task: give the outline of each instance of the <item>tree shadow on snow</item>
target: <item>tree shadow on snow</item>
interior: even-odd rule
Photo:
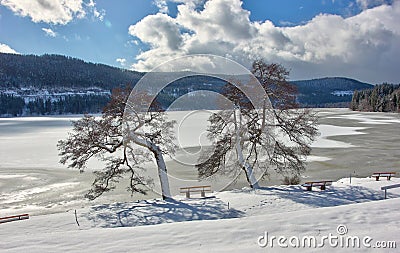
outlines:
[[[384,192],[382,191],[372,190],[372,189],[360,186],[350,186],[344,189],[344,188],[332,186],[328,186],[326,190],[322,191],[318,189],[313,189],[313,191],[305,191],[304,187],[298,186],[291,186],[284,188],[279,188],[273,187],[263,188],[265,192],[269,192],[273,191],[273,194],[281,198],[288,199],[294,202],[310,206],[311,207],[327,207],[358,203],[384,199]],[[400,195],[396,194],[388,193],[388,198],[395,197],[400,197]]]
[[[219,219],[236,218],[244,216],[243,212],[233,209],[227,209],[227,205],[219,199],[215,199],[187,200],[179,201],[171,199],[169,200],[145,200],[133,203],[121,203],[100,205],[92,207],[90,211],[82,215],[94,224],[94,226],[107,228],[114,227],[127,227],[177,222],[197,220],[208,220]]]

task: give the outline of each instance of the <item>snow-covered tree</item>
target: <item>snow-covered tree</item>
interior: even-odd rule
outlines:
[[[259,97],[263,102],[261,108],[255,108],[251,101],[239,87],[227,83],[222,91],[223,96],[230,100],[233,106],[232,110],[222,110],[210,116],[210,126],[208,130],[208,138],[213,142],[213,148],[203,153],[197,166],[200,178],[205,178],[218,173],[232,173],[238,166],[244,174],[250,187],[255,188],[259,187],[256,169],[259,176],[268,176],[270,167],[274,168],[278,173],[285,175],[298,175],[305,170],[305,158],[311,152],[310,144],[318,133],[316,126],[317,117],[309,109],[300,109],[296,100],[296,89],[287,81],[288,71],[282,66],[278,64],[267,64],[261,60],[253,62],[252,72],[262,86],[268,97]],[[239,86],[249,89],[257,83],[252,80],[248,84]],[[235,159],[231,158],[233,152]]]
[[[90,199],[94,199],[106,192],[114,189],[116,185],[125,175],[129,175],[129,190],[132,194],[136,192],[146,194],[146,187],[153,183],[151,178],[145,176],[143,163],[151,161],[153,157],[157,164],[163,199],[170,197],[170,193],[166,166],[164,160],[164,155],[173,153],[175,149],[172,130],[175,122],[166,120],[165,113],[160,111],[156,106],[152,106],[151,112],[134,112],[132,103],[127,100],[132,89],[125,88],[123,89],[115,89],[112,93],[111,99],[100,118],[86,115],[81,119],[73,122],[73,129],[66,140],[60,140],[58,144],[62,164],[69,163],[68,167],[75,168],[83,171],[87,168],[89,160],[98,159],[106,165],[101,170],[94,168],[95,179],[90,190],[86,196]],[[147,98],[146,94],[134,94],[135,103],[144,102]]]

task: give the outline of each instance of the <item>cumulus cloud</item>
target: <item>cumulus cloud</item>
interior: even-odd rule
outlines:
[[[104,12],[101,12],[96,9],[94,1],[92,0],[87,4],[84,3],[83,0],[32,0],[27,1],[25,0],[1,0],[0,4],[7,7],[12,11],[17,14],[24,17],[30,17],[32,21],[36,23],[41,22],[52,24],[57,24],[64,25],[76,18],[80,19],[86,16],[88,11],[92,12],[94,16],[100,19],[104,16]]]
[[[42,29],[45,33],[47,36],[52,37],[56,37],[57,35],[58,34],[51,29],[49,28],[42,28]]]
[[[304,24],[288,27],[278,27],[268,20],[256,22],[250,20],[250,12],[244,9],[240,0],[208,0],[201,9],[196,8],[191,0],[189,4],[179,4],[176,18],[171,17],[164,13],[149,15],[129,28],[129,33],[150,46],[148,50],[141,52],[137,57],[137,63],[132,66],[135,70],[148,71],[164,61],[178,56],[199,53],[207,53],[230,57],[246,66],[250,66],[251,61],[257,58],[263,58],[267,61],[282,63],[291,70],[291,77],[295,79],[337,75],[353,77],[365,81],[375,82],[388,81],[399,81],[396,68],[400,63],[400,29],[398,25],[400,21],[400,1],[396,1],[391,5],[383,5],[366,10],[355,16],[346,18],[337,15],[321,14]]]
[[[5,44],[0,43],[0,53],[5,53],[16,54],[20,54],[17,52],[9,46]]]
[[[157,47],[172,51],[173,50],[179,50],[182,42],[183,38],[178,25],[176,21],[172,18],[165,14],[160,13],[148,16],[143,19],[135,25],[129,27],[129,33],[134,36],[138,37],[142,42],[150,44],[153,48],[157,48]]]
[[[64,0],[33,0],[29,1],[21,0],[1,0],[1,4],[9,8],[15,13],[24,17],[29,16],[33,22],[42,22],[56,24],[65,24],[71,21],[75,17],[82,18],[86,14],[83,8],[82,4],[82,0],[62,1]]]

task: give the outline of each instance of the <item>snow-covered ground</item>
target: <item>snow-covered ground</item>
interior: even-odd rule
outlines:
[[[395,171],[400,175],[399,130],[400,116],[396,114],[380,113],[358,113],[343,109],[322,109],[317,112],[321,118],[319,127],[321,134],[313,145],[313,154],[308,158],[309,166],[302,180],[316,180],[320,179],[335,180],[341,178],[325,191],[304,191],[301,186],[271,186],[255,191],[244,189],[214,193],[211,198],[186,200],[180,195],[173,201],[160,201],[155,194],[131,197],[122,186],[92,202],[83,199],[83,195],[90,188],[93,178],[90,172],[81,174],[77,171],[70,170],[59,164],[56,146],[58,140],[66,137],[66,133],[71,129],[70,121],[78,117],[36,117],[0,119],[0,217],[28,212],[31,216],[29,220],[0,224],[0,252],[169,252],[278,252],[282,250],[276,243],[273,249],[260,247],[256,241],[266,232],[271,236],[312,236],[337,235],[336,229],[340,224],[348,227],[347,235],[363,237],[370,236],[375,241],[397,241],[400,230],[400,189],[389,190],[389,200],[383,200],[383,191],[379,189],[384,185],[400,183],[400,179],[375,181],[366,177],[375,171],[388,170]],[[171,112],[170,116],[178,121],[181,126],[177,131],[181,146],[190,151],[207,144],[204,133],[207,123],[207,111],[193,113],[187,112]],[[167,164],[170,172],[182,176],[195,177],[195,172],[188,168],[182,169],[173,159],[168,159]],[[342,249],[328,246],[322,249],[302,248],[302,251],[342,251]],[[268,185],[279,185],[280,179],[272,175]],[[80,227],[76,224],[74,214],[76,208]],[[377,250],[361,248],[360,252]],[[355,176],[350,184],[349,174]],[[386,249],[381,252],[397,252]],[[181,152],[177,153],[181,156],[187,156]]]
[[[400,213],[398,209],[400,202],[400,188],[389,190],[388,199],[384,200],[382,186],[396,183],[400,183],[400,179],[376,181],[372,178],[352,178],[351,185],[348,177],[336,182],[325,191],[315,190],[311,192],[305,191],[299,186],[279,186],[260,189],[255,191],[244,189],[211,194],[207,199],[185,199],[181,196],[172,201],[164,201],[156,199],[106,205],[99,205],[77,210],[78,226],[73,211],[48,215],[34,216],[27,220],[0,224],[0,247],[2,252],[192,252],[279,252],[284,250],[306,252],[341,252],[345,250],[349,252],[397,252],[400,243],[398,235],[400,231]],[[301,239],[315,237],[316,246],[295,247],[297,238]],[[272,236],[288,238],[282,245],[288,248],[282,248],[275,239],[271,241]],[[378,250],[374,247],[383,242],[388,247],[398,246],[393,249]],[[322,239],[331,235],[332,241]],[[266,234],[268,234],[268,245],[266,245]]]

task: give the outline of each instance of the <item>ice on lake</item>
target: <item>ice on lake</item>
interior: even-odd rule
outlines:
[[[33,213],[46,213],[61,212],[65,210],[90,204],[83,197],[90,187],[93,180],[93,176],[90,171],[83,173],[69,169],[58,163],[59,159],[56,147],[57,141],[66,137],[71,128],[71,120],[78,119],[79,115],[69,117],[44,117],[6,118],[0,119],[0,198],[1,214],[11,213],[16,209]],[[304,175],[307,180],[316,179],[324,179],[335,180],[346,177],[351,173],[358,176],[369,176],[372,172],[386,168],[399,171],[400,165],[400,140],[399,115],[387,113],[368,113],[352,112],[346,109],[318,109],[321,134],[313,144],[312,154],[308,159],[308,167]],[[209,144],[205,131],[208,125],[207,119],[210,113],[206,111],[192,112],[178,112],[169,112],[169,118],[175,119],[180,127],[176,129],[179,145],[184,148],[177,151],[177,158],[185,162],[196,159],[201,146]],[[195,167],[185,166],[172,159],[167,159],[167,166],[172,176],[186,179],[189,186],[198,181]],[[125,187],[122,183],[116,190],[106,194],[93,203],[113,203],[117,201],[127,201],[140,198],[155,198],[155,194],[151,193],[147,196],[131,196],[126,191]],[[271,172],[270,180],[262,184],[270,185],[281,184],[282,177]],[[178,184],[171,180],[171,188],[174,194],[178,192]],[[234,187],[242,187],[247,184],[239,179]],[[102,164],[91,163],[94,168]],[[149,168],[155,173],[154,165]]]

